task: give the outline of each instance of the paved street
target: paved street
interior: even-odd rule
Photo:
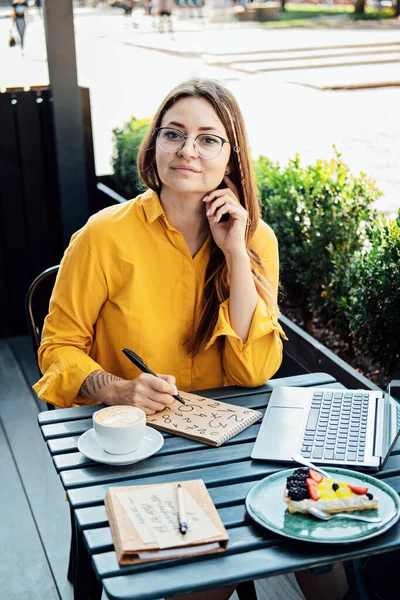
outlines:
[[[154,24],[158,21],[137,10],[132,20],[123,16],[117,9],[102,9],[94,11],[76,10],[75,17],[79,84],[90,87],[97,174],[109,173],[112,148],[112,128],[121,124],[133,114],[139,118],[151,116],[162,98],[175,84],[194,75],[221,79],[236,95],[246,118],[252,155],[263,154],[284,164],[299,151],[304,164],[332,157],[334,144],[354,172],[364,171],[375,178],[384,195],[378,204],[379,210],[393,214],[400,206],[400,121],[397,116],[400,99],[400,27],[370,26],[356,28],[266,29],[257,23],[217,22],[219,14],[207,8],[204,19],[190,18],[186,10],[176,10],[173,19],[174,33],[159,33]],[[25,55],[21,56],[20,47],[8,48],[6,42],[10,27],[9,19],[0,18],[0,88],[48,83],[43,23],[32,9],[27,29]],[[396,82],[397,86],[369,87]]]

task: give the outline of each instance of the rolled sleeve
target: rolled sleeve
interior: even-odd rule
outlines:
[[[79,392],[82,385],[86,378],[94,371],[102,370],[104,369],[88,356],[83,356],[81,351],[74,361],[73,355],[76,353],[72,350],[64,349],[63,356],[58,355],[55,360],[46,371],[42,378],[33,387],[38,396],[43,400],[59,407],[70,407],[75,404],[83,405],[96,403],[90,398],[79,396]]]
[[[207,345],[206,349],[216,342],[218,336],[225,336],[224,357],[224,367],[228,385],[237,385],[255,387],[264,383],[276,372],[282,362],[282,343],[281,338],[287,339],[275,313],[271,313],[263,300],[259,298],[253,315],[248,338],[244,343],[231,326],[229,314],[229,299],[220,305],[217,323],[213,334]]]

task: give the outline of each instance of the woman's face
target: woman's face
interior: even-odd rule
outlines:
[[[227,132],[212,106],[207,100],[197,97],[188,97],[178,101],[165,113],[161,122],[161,127],[170,127],[181,132],[185,135],[190,136],[186,141],[184,147],[176,153],[167,153],[161,149],[157,141],[156,148],[156,163],[159,177],[162,184],[162,190],[168,189],[176,193],[195,194],[205,195],[218,187],[227,171],[231,150],[229,142],[224,144],[220,153],[217,157],[210,160],[202,158],[198,155],[194,146],[194,138],[200,134],[209,133],[228,139]]]

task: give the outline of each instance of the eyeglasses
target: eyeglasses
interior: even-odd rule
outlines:
[[[183,149],[187,139],[189,138],[194,140],[193,145],[194,148],[199,157],[208,160],[215,159],[220,153],[225,143],[229,143],[229,141],[215,134],[201,134],[195,137],[186,135],[180,131],[173,128],[161,127],[155,130],[157,137],[157,141],[160,149],[164,152],[172,154],[176,153]]]

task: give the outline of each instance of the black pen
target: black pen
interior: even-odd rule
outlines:
[[[184,535],[186,534],[188,529],[184,500],[184,488],[179,483],[177,486],[177,497],[178,515],[179,529],[181,534]]]
[[[159,377],[154,372],[150,370],[148,366],[143,362],[142,358],[131,350],[124,347],[123,352],[135,366],[137,366],[142,372],[150,374]],[[185,405],[187,404],[178,393],[172,395],[178,401]]]

